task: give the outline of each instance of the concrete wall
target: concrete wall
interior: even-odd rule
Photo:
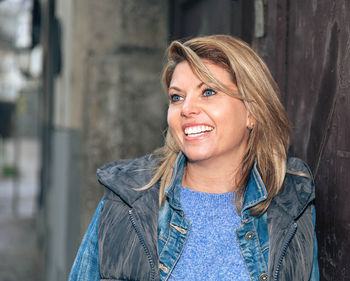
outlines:
[[[121,158],[139,156],[152,150],[160,145],[162,141],[161,133],[165,115],[165,101],[160,84],[160,75],[163,63],[163,56],[167,43],[167,1],[142,0],[134,1],[96,1],[76,0],[74,6],[75,13],[74,30],[75,37],[72,79],[72,91],[79,93],[84,96],[82,106],[81,123],[83,127],[83,145],[84,154],[82,180],[82,230],[86,229],[95,208],[102,195],[103,190],[96,181],[96,169],[106,162]]]
[[[51,183],[50,190],[46,199],[48,208],[46,216],[47,218],[47,225],[46,242],[47,246],[46,253],[46,276],[45,280],[54,281],[67,280],[69,271],[73,262],[77,245],[80,241],[79,212],[80,202],[79,193],[81,169],[80,135],[79,131],[66,129],[57,129],[53,131],[52,140],[53,140],[52,149],[52,164]]]
[[[48,165],[43,171],[49,174],[49,181],[43,181],[43,213],[45,223],[46,281],[66,280],[82,236],[103,193],[103,189],[96,181],[96,168],[107,162],[122,158],[139,156],[151,151],[162,144],[162,132],[165,122],[166,100],[160,85],[160,78],[165,50],[167,45],[168,29],[167,16],[168,12],[167,1],[159,0],[107,0],[103,1],[83,0],[58,0],[52,8],[51,3],[43,0],[43,13],[47,18],[53,10],[59,24],[60,36],[53,36],[53,29],[45,27],[43,33],[45,52],[44,105],[52,103],[52,125],[44,123],[49,120],[50,112],[44,107],[43,122],[49,129],[51,141],[43,149]],[[51,19],[42,22],[54,22],[51,15]],[[57,65],[62,65],[58,73]]]
[[[49,154],[49,161],[43,164],[48,166],[42,171],[48,174],[48,183],[44,187],[44,215],[45,231],[44,235],[45,243],[45,280],[53,281],[66,280],[75,255],[74,251],[80,242],[80,197],[82,154],[81,144],[82,126],[77,125],[72,112],[75,112],[73,101],[77,93],[72,90],[72,62],[74,41],[72,23],[74,17],[73,2],[68,0],[52,2],[46,2],[48,9],[44,12],[46,17],[49,17],[48,11],[52,4],[56,20],[50,19],[51,24],[57,23],[56,27],[51,26],[47,29],[50,33],[43,33],[52,41],[48,44],[49,48],[46,52],[51,55],[45,58],[46,72],[51,65],[52,76],[51,81],[44,81],[44,83],[52,83],[49,88],[44,89],[44,95],[51,96],[52,108],[52,124],[48,124],[50,135],[50,151],[43,150],[44,154]],[[48,93],[50,87],[53,93]]]

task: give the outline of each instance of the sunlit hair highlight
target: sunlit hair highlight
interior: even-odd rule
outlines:
[[[178,41],[172,42],[168,49],[168,61],[164,69],[162,79],[163,85],[167,93],[176,66],[183,61],[187,61],[193,71],[201,81],[216,90],[222,91],[243,101],[246,107],[254,119],[254,126],[250,133],[247,148],[241,164],[241,180],[237,186],[239,187],[235,201],[236,208],[240,211],[243,202],[243,198],[252,168],[255,160],[257,161],[257,166],[268,193],[268,198],[251,209],[253,215],[260,215],[266,211],[273,197],[277,195],[282,186],[286,171],[286,160],[291,130],[285,110],[280,101],[278,87],[266,65],[256,53],[243,41],[227,35],[214,35],[195,38],[182,43]],[[173,173],[176,158],[180,150],[169,130],[166,137],[164,146],[155,151],[162,155],[159,161],[159,165],[154,176],[149,184],[141,189],[147,189],[160,180],[160,193],[159,201],[161,206],[165,199],[165,190],[169,186]],[[237,86],[238,92],[234,93],[214,77],[202,60],[207,60],[227,70],[232,76],[233,81]]]

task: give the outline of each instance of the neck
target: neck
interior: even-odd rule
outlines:
[[[231,192],[237,189],[237,184],[241,179],[241,161],[231,161],[230,165],[227,165],[227,163],[220,163],[220,161],[202,161],[194,162],[188,161],[184,171],[184,175],[182,181],[182,185],[193,190],[201,192],[212,193],[224,193]]]

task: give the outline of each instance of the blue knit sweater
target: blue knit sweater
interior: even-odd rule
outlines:
[[[191,222],[191,227],[190,234],[183,250],[181,256],[171,274],[170,280],[221,280],[219,281],[228,280],[245,281],[249,280],[248,274],[239,249],[234,230],[242,224],[239,216],[235,210],[233,200],[233,193],[215,194],[198,192],[182,187],[181,192],[181,204],[185,214],[185,218]]]

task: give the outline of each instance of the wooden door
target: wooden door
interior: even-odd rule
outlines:
[[[314,174],[316,186],[317,231],[319,251],[319,263],[321,280],[345,281],[350,279],[350,135],[350,1],[342,0],[307,1],[303,0],[264,0],[264,34],[259,38],[255,36],[254,23],[257,16],[254,12],[254,5],[260,1],[246,0],[200,0],[170,1],[170,39],[186,38],[201,35],[220,33],[235,35],[250,43],[260,54],[265,59],[280,87],[283,102],[293,126],[294,134],[290,154],[304,159],[310,166]]]

